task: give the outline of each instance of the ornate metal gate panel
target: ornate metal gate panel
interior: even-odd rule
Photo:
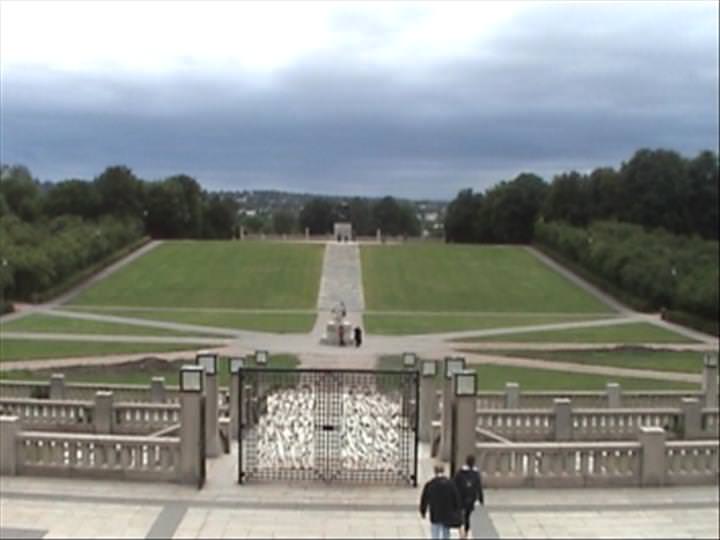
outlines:
[[[240,371],[239,483],[257,480],[319,480],[327,482],[379,483],[398,483],[417,484],[418,373],[413,371],[306,370],[246,369]]]

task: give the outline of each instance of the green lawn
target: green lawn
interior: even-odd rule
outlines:
[[[548,343],[625,343],[629,344],[640,343],[695,343],[694,340],[653,324],[642,322],[607,326],[544,331],[526,332],[514,334],[460,338],[454,341],[471,342],[487,341],[496,342],[525,342]]]
[[[598,319],[600,315],[574,315],[532,314],[522,315],[496,314],[490,315],[454,314],[450,315],[438,314],[364,314],[363,319],[366,331],[373,334],[388,335],[423,334],[473,330],[480,330],[540,324],[545,324]]]
[[[28,332],[81,334],[136,335],[169,336],[188,335],[188,332],[181,332],[168,329],[138,326],[135,325],[58,317],[41,314],[32,314],[24,318],[0,324],[0,332]]]
[[[695,351],[678,351],[658,350],[643,348],[616,348],[618,349],[591,350],[534,351],[530,350],[485,350],[481,352],[501,356],[529,358],[579,364],[608,366],[637,369],[648,369],[662,371],[694,373],[701,373],[703,368],[703,353]]]
[[[599,314],[614,313],[610,308],[549,268],[522,247],[449,245],[428,245],[361,246],[364,291],[367,309],[381,311],[403,310],[416,311],[512,312],[523,313],[576,313]]]
[[[194,355],[188,355],[187,359],[165,362],[157,359],[150,362],[133,362],[104,366],[87,366],[69,367],[62,370],[68,382],[85,382],[115,384],[150,384],[152,377],[161,376],[165,377],[165,385],[178,385],[178,374],[181,366],[195,363]],[[59,372],[57,368],[50,370],[22,370],[0,371],[0,379],[17,380],[49,380],[51,374]],[[296,368],[300,361],[294,355],[271,355],[267,365],[272,368]],[[218,366],[219,384],[226,387],[229,383],[230,377],[226,358],[220,357]]]
[[[243,241],[203,241],[166,242],[77,296],[71,303],[77,305],[160,307],[281,308],[309,309],[316,306],[322,264],[323,246],[317,245]]]
[[[624,390],[698,389],[700,385],[674,381],[626,377],[607,376],[552,370],[527,368],[489,364],[475,366],[478,377],[478,391],[495,391],[504,390],[506,382],[517,382],[522,390],[605,390],[608,382],[618,382]],[[382,357],[378,364],[378,368],[393,369],[399,369],[401,365],[401,357]]]
[[[3,338],[0,342],[0,362],[6,361],[88,356],[99,356],[115,354],[123,354],[142,353],[147,354],[174,351],[203,349],[213,347],[202,343],[195,344],[134,343],[112,342],[61,341],[15,339]]]
[[[313,329],[316,318],[316,314],[304,313],[244,313],[228,311],[198,311],[188,310],[166,311],[144,310],[94,310],[88,307],[84,312],[170,322],[226,328],[279,333],[306,333]]]

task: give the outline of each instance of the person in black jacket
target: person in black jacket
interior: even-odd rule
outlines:
[[[475,459],[474,455],[468,455],[465,463],[460,470],[457,471],[453,479],[461,497],[463,508],[463,526],[460,530],[460,538],[467,538],[470,531],[470,518],[477,500],[484,505],[484,497],[480,473],[475,466]]]
[[[437,464],[434,468],[435,477],[426,483],[421,494],[420,507],[420,514],[424,519],[429,505],[430,510],[431,539],[450,539],[450,526],[458,526],[457,519],[459,513],[463,510],[460,495],[454,482],[444,475],[444,467]]]

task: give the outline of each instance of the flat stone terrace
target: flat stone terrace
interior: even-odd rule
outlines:
[[[169,484],[17,477],[0,477],[0,538],[118,537],[137,538],[280,538],[284,537],[343,538],[429,538],[429,523],[419,517],[418,504],[421,487],[349,486],[277,483],[237,485],[237,457],[234,453],[209,461],[208,479],[204,489]],[[659,538],[718,538],[718,486],[699,487],[643,489],[486,490],[487,506],[473,513],[473,537],[478,538]],[[419,470],[423,480],[429,476],[430,458],[422,457]],[[422,455],[427,457],[427,448],[422,446]]]

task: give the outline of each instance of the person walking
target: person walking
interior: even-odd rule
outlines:
[[[453,479],[461,498],[463,507],[463,525],[460,529],[460,538],[464,539],[468,537],[470,530],[470,517],[474,509],[476,501],[484,505],[484,497],[481,478],[479,471],[475,466],[475,459],[474,455],[468,455],[465,464],[456,473]]]
[[[356,348],[361,346],[362,342],[362,329],[358,326],[354,328],[354,339]]]
[[[462,502],[457,487],[454,482],[444,475],[444,466],[435,464],[434,468],[435,476],[424,485],[420,501],[420,515],[425,518],[428,506],[430,510],[431,538],[436,539],[450,539],[450,527],[457,527],[461,525],[462,519]]]

